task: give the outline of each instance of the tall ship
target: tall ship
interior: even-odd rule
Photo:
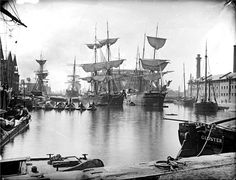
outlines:
[[[199,96],[197,92],[197,102],[195,104],[195,108],[196,112],[216,112],[218,109],[218,105],[215,96],[215,92],[214,87],[211,88],[212,84],[210,79],[208,79],[207,72],[207,62],[208,58],[207,53],[207,46],[206,44],[205,59],[205,70],[204,85],[205,83],[204,90],[204,98],[199,100],[198,96]],[[214,97],[214,98],[213,102],[212,99],[211,94],[213,94]],[[213,93],[211,93],[211,91],[212,88],[212,91]]]
[[[167,87],[170,85],[171,81],[164,83],[163,78],[164,77],[162,76],[172,71],[164,71],[169,62],[169,60],[163,59],[157,59],[156,56],[156,51],[164,46],[166,42],[166,39],[157,37],[157,32],[156,30],[156,35],[155,37],[149,36],[144,35],[144,40],[143,57],[139,58],[139,62],[144,70],[137,71],[137,75],[139,86],[138,84],[139,90],[130,96],[131,101],[138,105],[154,107],[162,108],[163,106],[164,100],[167,93]],[[154,49],[154,53],[153,58],[150,59],[144,58],[145,44],[145,39],[147,38],[149,45]]]
[[[72,75],[68,75],[68,77],[71,79],[66,83],[69,83],[68,89],[66,91],[66,95],[68,98],[79,97],[80,93],[81,85],[79,81],[79,75],[76,74],[76,57],[74,60],[73,67],[73,71]]]
[[[125,59],[121,59],[113,60],[111,58],[111,46],[117,42],[118,38],[110,38],[109,35],[108,26],[108,22],[107,24],[107,35],[106,39],[98,40],[97,41],[96,32],[96,27],[95,30],[95,39],[94,43],[90,44],[86,44],[88,48],[94,51],[95,59],[94,58],[94,63],[82,64],[81,65],[81,66],[85,72],[91,73],[91,76],[82,79],[91,83],[92,90],[87,95],[88,100],[93,102],[97,105],[110,105],[123,106],[124,95],[125,94],[120,91],[122,90],[118,88],[116,84],[116,80],[120,78],[120,76],[112,73],[113,69],[113,68],[117,68],[122,64]],[[98,62],[97,55],[97,50],[99,49],[102,54],[102,49],[103,47],[107,49],[107,57],[103,56],[102,61]]]
[[[45,84],[47,81],[48,71],[44,69],[44,66],[47,60],[42,58],[42,53],[40,56],[40,59],[36,59],[36,61],[39,65],[40,67],[38,71],[36,71],[36,76],[37,76],[35,85],[34,86],[31,92],[34,96],[40,96],[47,95],[46,84]]]
[[[191,106],[191,107],[193,106],[195,102],[195,98],[192,97],[191,90],[190,92],[190,96],[187,96],[185,84],[185,64],[183,64],[183,85],[184,83],[183,88],[184,92],[183,93],[183,97],[180,97],[179,92],[180,94],[180,88],[179,86],[178,95],[178,99],[176,101],[177,104],[180,104],[186,106]],[[190,76],[190,80],[191,82],[191,78]]]

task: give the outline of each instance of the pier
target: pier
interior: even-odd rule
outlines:
[[[25,179],[23,180],[32,179],[46,179],[50,180],[69,179],[81,180],[86,179],[106,180],[111,179],[127,180],[142,179],[207,179],[234,179],[236,176],[235,168],[236,166],[236,158],[235,153],[224,153],[226,154],[209,155],[198,157],[183,158],[179,160],[173,161],[169,164],[167,160],[162,161],[156,160],[158,161],[145,162],[137,164],[126,166],[108,166],[97,168],[93,168],[87,169],[80,171],[79,170],[75,171],[57,172],[45,174],[39,171],[38,176],[30,174],[6,179]]]

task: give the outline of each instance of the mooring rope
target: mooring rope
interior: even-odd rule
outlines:
[[[212,123],[211,128],[208,135],[206,140],[201,150],[197,156],[197,157],[201,155],[203,151],[204,150],[207,143],[210,138],[211,133],[213,128],[214,128],[215,125],[213,124]]]

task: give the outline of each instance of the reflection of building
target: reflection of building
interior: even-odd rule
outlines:
[[[4,84],[7,85],[8,88],[11,88],[13,93],[17,94],[19,90],[19,78],[18,69],[17,65],[16,56],[12,57],[11,51],[10,53],[9,51],[8,58],[4,57],[1,41],[1,37],[0,40],[0,84]]]
[[[206,78],[209,80],[207,84],[208,88],[209,86],[209,82],[211,83],[210,88],[211,86],[210,91],[208,89],[208,92],[212,100],[215,97],[218,104],[223,104],[225,105],[230,104],[234,104],[235,106],[236,96],[236,67],[235,69],[236,61],[236,46],[234,46],[234,65],[233,72],[229,72],[224,74],[212,75],[211,75]],[[201,77],[200,70],[200,61],[201,59],[199,55],[198,55],[196,59],[197,59],[197,79],[188,81],[189,87],[188,92],[190,96],[191,93],[193,97],[197,97],[197,89],[198,91],[198,98],[200,99],[204,97],[204,92],[205,86],[204,81],[204,77]]]

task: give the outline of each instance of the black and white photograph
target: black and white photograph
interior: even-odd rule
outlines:
[[[20,179],[25,180],[63,180],[72,179],[76,180],[93,179],[99,180],[132,179],[236,179],[236,20],[236,0],[0,0],[0,149],[0,176],[2,180]]]

